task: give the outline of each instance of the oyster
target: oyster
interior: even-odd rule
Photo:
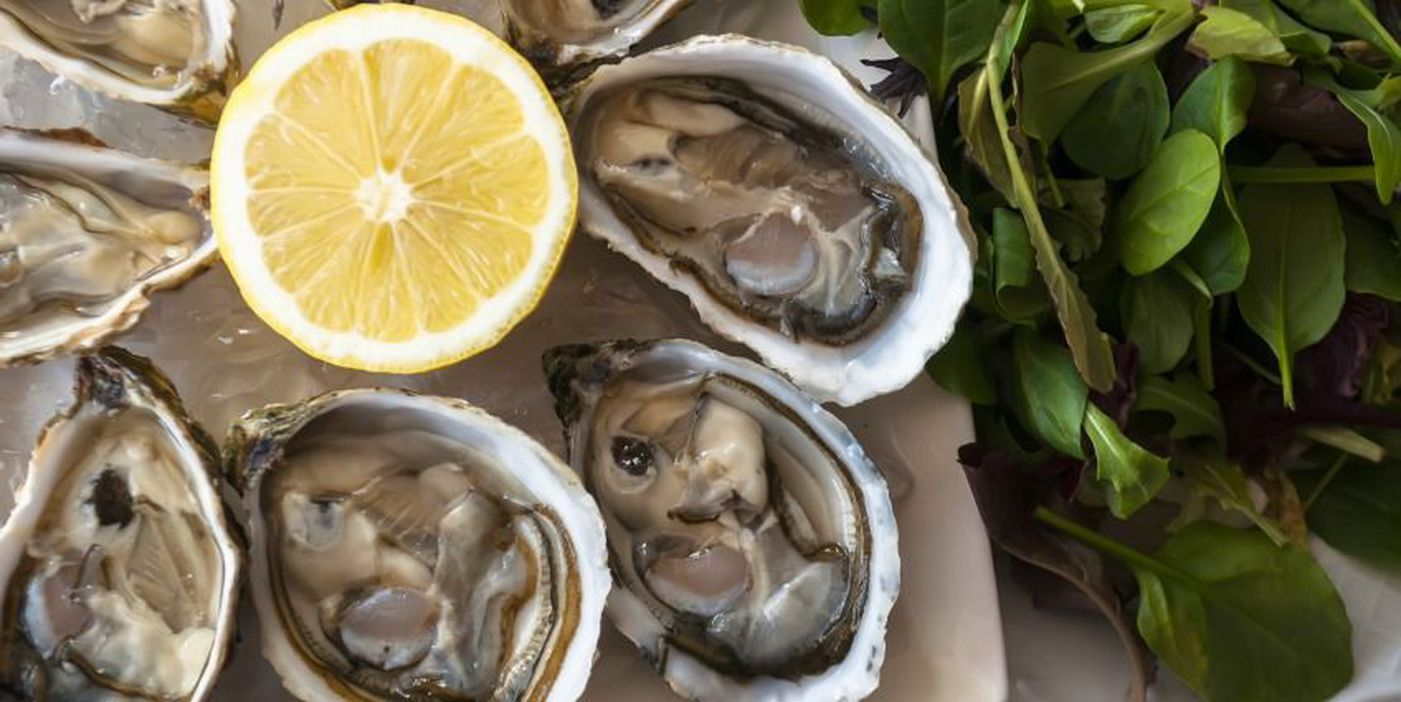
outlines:
[[[565,430],[570,461],[600,505],[607,526],[610,562],[617,585],[607,606],[610,619],[639,648],[678,693],[696,700],[853,700],[875,690],[884,656],[886,621],[899,589],[898,535],[885,482],[848,430],[814,401],[770,371],[686,340],[561,347],[546,353],[545,367]]]
[[[73,134],[56,136],[0,129],[0,367],[94,347],[133,325],[148,304],[151,291],[176,285],[207,267],[217,249],[205,212],[208,179],[205,172],[137,157],[73,140]]]
[[[967,215],[931,160],[900,123],[829,60],[798,48],[735,36],[701,37],[600,68],[577,88],[566,109],[581,171],[580,225],[690,299],[704,322],[726,337],[750,346],[770,365],[822,400],[853,404],[906,385],[950,335],[971,289],[972,259]]]
[[[201,700],[209,695],[231,645],[242,554],[219,495],[214,444],[190,421],[168,381],[145,360],[113,347],[78,361],[77,401],[47,427],[33,455],[16,507],[0,534],[0,580],[5,584],[0,619],[0,688],[22,699],[151,700]]]
[[[690,3],[692,0],[499,0],[505,19],[507,38],[536,64],[550,66],[569,66],[624,55],[636,44]]]
[[[464,402],[388,390],[332,392],[295,406],[277,406],[247,415],[231,431],[228,461],[248,507],[252,542],[252,587],[263,636],[263,650],[292,693],[306,700],[378,699],[573,700],[583,691],[594,656],[603,604],[609,585],[602,523],[593,502],[568,468],[524,434]]]
[[[237,72],[232,35],[235,9],[232,0],[0,0],[0,44],[44,66],[48,70],[83,86],[122,99],[149,104],[211,122],[216,121]]]

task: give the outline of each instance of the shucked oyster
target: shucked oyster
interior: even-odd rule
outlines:
[[[561,66],[581,63],[622,55],[691,2],[691,0],[499,0],[505,17],[507,37],[528,57],[538,64]]]
[[[153,290],[177,285],[204,268],[217,250],[203,206],[207,196],[207,173],[62,138],[0,129],[0,367],[93,347],[134,324]]]
[[[202,700],[209,695],[231,644],[242,552],[229,525],[216,487],[218,474],[212,442],[191,423],[169,383],[147,361],[111,347],[80,361],[76,403],[48,426],[35,451],[14,511],[0,533],[0,581],[5,589],[0,628],[0,689],[25,700]]]
[[[685,340],[561,347],[546,354],[545,366],[565,429],[570,459],[603,512],[616,587],[609,601],[608,616],[683,696],[704,701],[855,700],[875,690],[883,658],[886,621],[900,586],[897,533],[886,485],[850,432],[812,400],[768,370]]]
[[[236,72],[232,35],[235,8],[231,0],[0,0],[0,44],[79,84],[117,98],[150,104],[213,122],[217,120]]]
[[[296,406],[278,406],[245,416],[231,432],[229,465],[243,491],[251,526],[253,595],[263,633],[263,650],[291,692],[306,700],[573,700],[582,692],[592,664],[608,582],[602,522],[591,499],[564,465],[525,435],[464,402],[391,391],[362,390],[330,393]]]
[[[581,224],[669,286],[687,295],[707,324],[729,338],[750,345],[764,360],[820,399],[852,404],[904,386],[948,336],[970,291],[972,270],[966,217],[936,167],[903,127],[830,61],[797,48],[732,36],[699,38],[598,69],[575,93],[567,110],[581,170]]]

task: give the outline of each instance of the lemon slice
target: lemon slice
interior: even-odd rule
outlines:
[[[409,374],[447,365],[494,345],[537,304],[563,253],[577,209],[577,178],[566,127],[548,91],[528,63],[497,37],[462,17],[406,5],[364,5],[327,16],[288,35],[263,56],[232,95],[220,120],[211,163],[212,219],[224,259],[247,303],[266,323],[310,355],[338,366]]]

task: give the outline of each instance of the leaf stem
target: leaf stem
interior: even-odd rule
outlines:
[[[1332,167],[1304,167],[1228,166],[1228,175],[1234,184],[1305,184],[1353,182],[1373,182],[1375,178],[1375,165]]]
[[[1319,482],[1304,501],[1303,506],[1305,514],[1309,511],[1315,502],[1344,466],[1347,462],[1349,458],[1349,454],[1345,452],[1340,452],[1337,458]]]
[[[1282,381],[1279,375],[1262,365],[1254,359],[1244,352],[1228,344],[1221,344],[1226,351],[1239,360],[1256,373],[1271,382],[1278,385],[1282,385]]]
[[[1298,429],[1299,434],[1316,442],[1373,463],[1379,463],[1385,459],[1386,453],[1384,447],[1352,429],[1338,426],[1308,426]]]
[[[1033,518],[1063,533],[1067,536],[1089,547],[1118,559],[1133,568],[1150,571],[1156,574],[1183,582],[1193,583],[1195,579],[1190,575],[1153,558],[1139,551],[1063,517],[1041,505],[1033,513]]]

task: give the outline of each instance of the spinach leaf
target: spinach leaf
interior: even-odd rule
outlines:
[[[1294,57],[1277,34],[1263,23],[1242,12],[1214,5],[1201,10],[1205,19],[1192,34],[1189,45],[1210,59],[1217,60],[1227,57],[1237,57],[1253,62],[1289,65],[1293,63]]]
[[[996,385],[988,365],[986,350],[970,324],[961,322],[951,338],[929,363],[927,369],[931,377],[944,389],[967,399],[974,404],[993,405],[998,399]]]
[[[1308,510],[1308,522],[1311,529],[1333,547],[1373,565],[1401,573],[1401,466],[1394,462],[1371,466],[1355,461],[1341,469],[1323,488]],[[1313,493],[1322,483],[1325,471],[1320,470],[1294,474],[1295,483],[1303,494]]]
[[[1213,296],[1235,291],[1243,283],[1250,257],[1250,244],[1236,207],[1230,184],[1223,174],[1222,186],[1201,229],[1188,247],[1181,253],[1181,258],[1204,282]]]
[[[1173,135],[1163,142],[1144,171],[1137,177],[1115,212],[1114,229],[1118,243],[1121,263],[1132,275],[1143,275],[1164,265],[1189,244],[1208,216],[1221,181],[1221,162],[1215,143],[1211,138],[1199,131],[1188,129]]]
[[[1029,322],[1049,309],[1049,301],[1043,281],[1037,273],[1028,231],[1022,216],[1012,211],[1000,208],[993,211],[993,255],[995,295],[1000,314],[1012,322]]]
[[[1195,376],[1183,373],[1170,380],[1161,376],[1149,376],[1138,382],[1136,402],[1134,406],[1135,411],[1150,411],[1163,412],[1173,417],[1173,425],[1169,435],[1173,438],[1180,440],[1196,437],[1210,437],[1224,445],[1226,437],[1221,409],[1214,397],[1204,389]]]
[[[1067,455],[1084,459],[1081,437],[1088,398],[1088,390],[1078,373],[1069,353],[1063,348],[1041,337],[1028,328],[1016,332],[1012,345],[1013,365],[1013,407],[1025,426],[1046,444]]]
[[[861,13],[861,6],[869,4],[874,0],[800,0],[802,12],[808,23],[818,32],[825,35],[851,35],[870,27],[870,23]]]
[[[1351,625],[1342,601],[1325,572],[1302,547],[1278,546],[1258,530],[1241,530],[1202,520],[1176,532],[1152,558],[1135,553],[1129,562],[1140,584],[1139,630],[1157,656],[1208,701],[1251,702],[1313,702],[1331,697],[1352,679]]]
[[[1143,62],[1151,60],[1168,42],[1191,26],[1194,21],[1194,14],[1188,5],[1185,10],[1175,9],[1163,13],[1145,36],[1131,43],[1107,50],[1085,53],[1075,51],[1060,45],[1043,42],[1032,44],[1022,61],[1023,99],[1023,127],[1027,134],[1047,143],[1054,141],[1068,122],[1077,114],[1099,87],[1114,77]]]
[[[1298,21],[1275,5],[1274,0],[1217,0],[1220,7],[1243,13],[1267,27],[1290,50],[1299,54],[1321,57],[1326,56],[1330,50],[1332,42],[1327,35],[1309,28]]]
[[[1178,529],[1196,520],[1204,510],[1206,500],[1215,500],[1222,509],[1236,512],[1246,517],[1278,546],[1289,544],[1289,537],[1282,528],[1256,507],[1246,476],[1240,465],[1219,454],[1209,453],[1198,453],[1188,451],[1175,456],[1174,465],[1182,474],[1190,493],[1190,500],[1169,529]]]
[[[1321,29],[1349,35],[1366,40],[1386,53],[1394,63],[1401,64],[1401,46],[1397,40],[1379,20],[1366,0],[1279,0],[1280,4],[1300,17],[1303,21]]]
[[[986,53],[994,31],[1004,10],[1003,4],[992,0],[879,0],[878,8],[881,31],[892,48],[903,58],[919,68],[925,74],[935,105],[942,105],[945,91],[956,71]]]
[[[1227,144],[1247,127],[1247,113],[1255,92],[1254,75],[1244,61],[1234,56],[1229,56],[1217,61],[1200,74],[1189,86],[1173,109],[1171,127],[1172,132],[1194,129],[1211,137],[1216,143],[1219,151],[1224,154]]]
[[[1105,498],[1112,514],[1121,519],[1126,519],[1153,499],[1167,482],[1170,476],[1167,459],[1147,451],[1124,435],[1115,420],[1091,403],[1086,409],[1084,429],[1094,447],[1095,461],[1097,467],[1096,480],[1105,490]]]
[[[1096,41],[1106,44],[1116,44],[1133,39],[1149,29],[1161,13],[1162,9],[1143,4],[1127,4],[1088,10],[1084,15],[1086,30]]]
[[[1085,170],[1113,180],[1124,179],[1141,170],[1149,161],[1169,126],[1170,112],[1167,89],[1160,71],[1153,62],[1143,62],[1112,79],[1096,90],[1092,98],[1066,126],[1062,136],[1062,144],[1071,160]]]
[[[1328,185],[1306,184],[1262,184],[1245,187],[1240,200],[1240,212],[1250,241],[1251,257],[1246,277],[1236,297],[1245,322],[1267,342],[1277,356],[1285,405],[1294,407],[1292,360],[1296,352],[1322,339],[1338,318],[1344,302],[1345,240],[1336,196]],[[1273,167],[1310,167],[1315,164],[1300,146],[1287,145],[1268,164]]]
[[[1159,374],[1173,369],[1186,354],[1191,344],[1194,328],[1193,312],[1198,299],[1195,291],[1176,274],[1166,269],[1130,280],[1125,285],[1123,317],[1127,339],[1139,349],[1139,367],[1148,374]]]
[[[1401,186],[1401,126],[1387,116],[1371,107],[1350,92],[1340,91],[1335,94],[1340,102],[1366,125],[1369,145],[1372,152],[1376,171],[1376,186],[1379,198],[1383,204],[1390,204]]]
[[[1401,302],[1401,249],[1385,228],[1381,224],[1349,209],[1343,209],[1342,220],[1346,235],[1346,286],[1349,291],[1373,294],[1392,301]]]

